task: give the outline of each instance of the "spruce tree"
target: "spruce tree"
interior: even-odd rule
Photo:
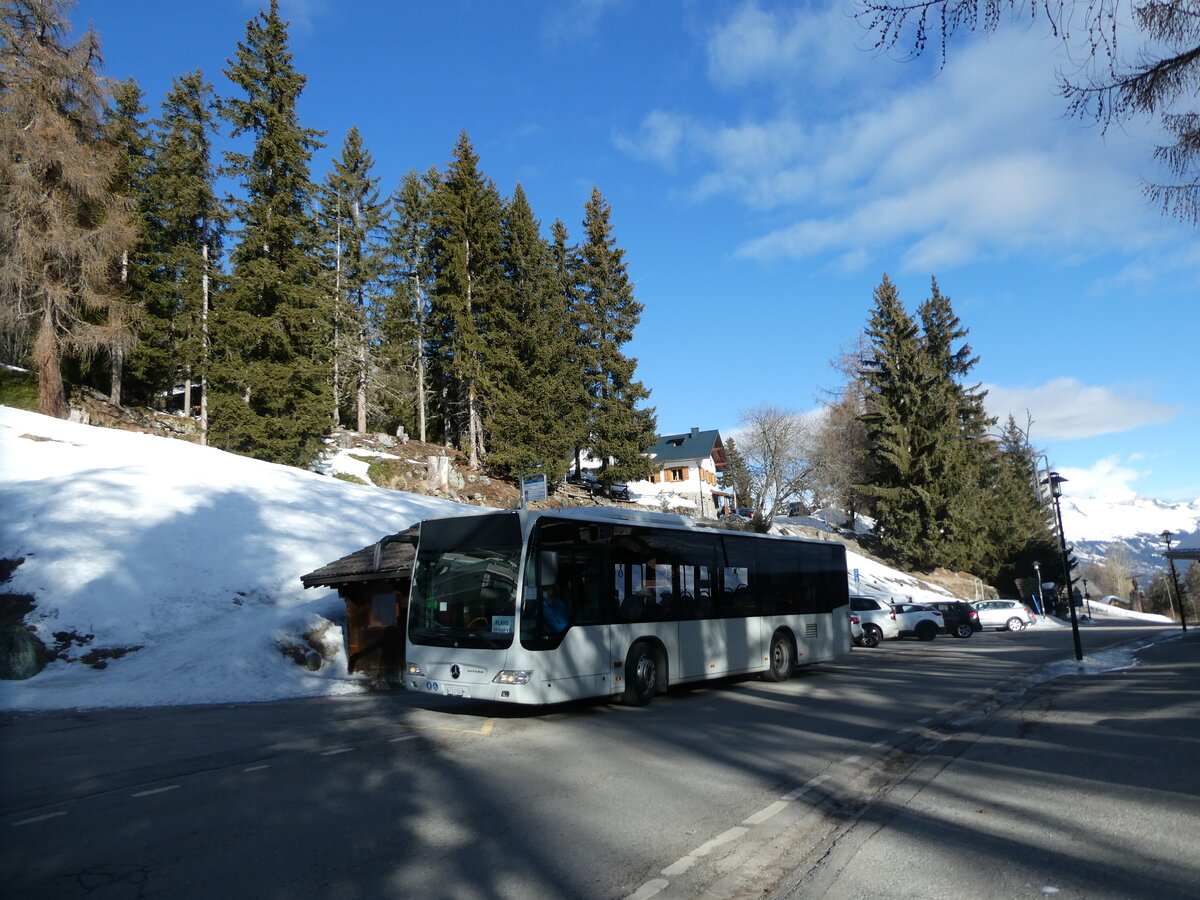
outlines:
[[[738,508],[757,508],[757,498],[753,495],[751,475],[733,436],[723,441],[727,462],[721,478],[722,487],[734,494],[734,505]]]
[[[435,286],[430,319],[430,342],[437,366],[444,437],[468,454],[470,465],[478,466],[487,453],[487,423],[494,398],[495,355],[505,350],[493,342],[494,317],[500,302],[502,275],[500,264],[502,201],[492,182],[484,176],[466,132],[461,133],[452,158],[434,196],[431,253],[434,264]]]
[[[184,412],[191,412],[193,386],[198,386],[202,440],[206,440],[209,313],[218,284],[227,214],[214,189],[216,172],[212,156],[213,139],[217,132],[216,101],[212,87],[198,70],[174,79],[153,127],[153,164],[147,178],[145,208],[148,230],[148,286],[144,300],[142,340],[130,358],[130,367],[142,392],[141,402],[150,403],[153,396],[180,384],[184,389]]]
[[[503,249],[504,289],[492,341],[504,346],[508,352],[494,355],[498,361],[495,379],[497,387],[492,420],[492,446],[488,464],[512,475],[541,463],[550,483],[558,482],[567,472],[572,436],[562,414],[572,396],[571,359],[574,341],[569,329],[565,294],[559,289],[552,251],[541,232],[522,187],[518,184],[505,208],[503,224]]]
[[[386,204],[379,199],[378,178],[371,175],[374,160],[362,141],[358,128],[351,126],[342,149],[320,191],[319,218],[324,234],[327,281],[332,287],[332,363],[331,380],[334,396],[334,420],[340,423],[343,404],[353,408],[357,432],[367,431],[368,405],[384,272],[383,226]]]
[[[930,453],[934,438],[930,432],[927,401],[935,382],[922,347],[917,323],[905,310],[894,285],[885,274],[874,294],[875,305],[866,333],[870,347],[859,372],[864,388],[865,411],[863,417],[876,466],[872,480],[858,488],[873,501],[879,535],[885,547],[900,565],[912,568],[925,568],[937,563],[935,500],[931,490]]]
[[[986,499],[988,513],[985,536],[988,549],[977,574],[1003,586],[1014,585],[1017,578],[1027,577],[1036,561],[1048,572],[1056,571],[1061,565],[1052,515],[1040,492],[1037,455],[1026,432],[1009,415],[994,445],[995,461]]]
[[[150,168],[150,140],[144,118],[143,94],[135,80],[116,82],[112,90],[112,105],[105,113],[103,126],[104,138],[118,155],[118,163],[111,187],[112,192],[128,200],[127,214],[136,232],[134,244],[122,253],[118,262],[117,287],[120,302],[115,302],[109,313],[110,322],[128,327],[136,338],[140,329],[140,312],[144,304],[148,278],[147,257],[150,251],[152,235],[146,213],[147,193],[146,181]],[[122,387],[127,357],[133,345],[133,340],[118,342],[108,348],[109,388],[110,403],[122,404]]]
[[[986,500],[995,474],[994,448],[987,438],[988,429],[996,423],[984,411],[984,391],[961,384],[977,361],[967,343],[956,344],[969,334],[951,308],[950,298],[941,293],[936,279],[931,280],[931,295],[918,309],[921,326],[921,343],[931,381],[921,418],[928,423],[931,437],[928,452],[929,491],[933,509],[933,530],[938,536],[940,564],[956,568],[977,571],[984,557],[990,554],[988,538],[990,507]]]
[[[381,396],[387,398],[380,413],[389,420],[397,420],[415,430],[417,438],[423,443],[428,441],[430,385],[427,333],[431,298],[435,289],[431,251],[432,221],[432,198],[441,178],[435,166],[422,175],[413,169],[406,174],[391,197],[391,214],[387,222],[387,239],[385,275],[387,290],[383,299],[379,354]]]
[[[310,154],[320,145],[318,132],[300,126],[296,106],[306,80],[293,66],[285,23],[280,19],[277,0],[271,0],[268,11],[251,20],[225,75],[242,90],[244,97],[226,99],[223,108],[234,138],[246,135],[254,141],[251,153],[227,152],[227,172],[237,180],[244,194],[233,210],[240,225],[239,242],[233,251],[230,285],[217,309],[215,343],[211,377],[213,398],[210,438],[215,446],[271,461],[306,466],[314,459],[331,419],[332,396],[328,372],[330,315],[319,281],[318,233],[312,211],[314,188],[309,175]]]
[[[574,465],[576,476],[581,472],[581,453],[587,444],[593,413],[592,395],[595,382],[596,362],[591,333],[585,319],[588,311],[584,308],[578,277],[580,269],[578,248],[571,245],[567,229],[561,219],[556,219],[551,227],[550,252],[555,291],[559,294],[566,318],[565,330],[568,337],[566,352],[567,356],[564,372],[567,393],[561,413],[562,424],[574,454]]]
[[[120,157],[101,137],[101,115],[106,96],[106,86],[97,72],[100,57],[98,36],[90,28],[74,46],[64,43],[69,26],[64,3],[53,0],[4,0],[0,5],[0,294],[0,324],[18,346],[28,347],[32,365],[38,372],[40,411],[64,418],[67,408],[61,365],[67,357],[83,358],[130,344],[131,334],[114,277],[123,253],[130,248],[136,234],[126,214],[127,200],[112,191]]]
[[[617,246],[612,234],[611,209],[595,187],[585,207],[584,240],[579,249],[577,282],[579,291],[578,319],[590,353],[590,418],[586,447],[601,463],[600,479],[607,483],[647,479],[655,468],[644,452],[656,442],[656,421],[653,409],[639,406],[649,398],[649,391],[635,377],[637,359],[624,356],[621,348],[631,340],[643,307],[636,300],[624,261],[624,251]]]

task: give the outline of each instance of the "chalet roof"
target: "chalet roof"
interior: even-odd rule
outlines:
[[[711,457],[718,471],[723,471],[727,461],[719,431],[714,429],[702,431],[694,426],[689,433],[659,436],[657,443],[646,451],[656,465],[662,465],[687,460],[700,460]]]
[[[405,530],[382,538],[377,542],[301,576],[302,585],[306,588],[321,586],[335,587],[346,583],[411,577],[419,524]]]

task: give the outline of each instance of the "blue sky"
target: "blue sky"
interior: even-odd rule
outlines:
[[[1038,27],[1007,26],[991,37],[954,42],[946,65],[878,56],[844,4],[729,0],[423,0],[283,0],[296,67],[309,78],[300,109],[303,125],[325,131],[327,147],[313,162],[318,181],[352,125],[358,125],[388,192],[407,170],[446,166],[460,130],[468,133],[488,175],[506,197],[519,181],[546,230],[559,217],[578,240],[585,202],[595,184],[611,205],[614,229],[645,311],[631,346],[664,434],[697,426],[735,433],[741,411],[764,403],[806,412],[841,381],[829,362],[855,342],[871,311],[873,290],[887,272],[911,312],[928,294],[933,275],[968,329],[992,414],[1033,420],[1032,437],[1077,496],[1137,494],[1163,500],[1200,499],[1200,416],[1195,357],[1200,327],[1198,230],[1162,217],[1141,196],[1142,181],[1163,178],[1151,155],[1160,138],[1156,122],[1138,120],[1108,131],[1065,117],[1056,74],[1073,63]],[[233,92],[222,72],[260,4],[244,0],[81,0],[72,18],[78,28],[90,21],[100,32],[107,76],[138,79],[154,116],[172,78],[200,67],[221,95]]]

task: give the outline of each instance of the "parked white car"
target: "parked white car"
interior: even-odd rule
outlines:
[[[862,596],[850,596],[851,611],[859,616],[864,633],[870,632],[872,639],[876,645],[879,640],[899,637],[899,629],[894,612],[890,604],[880,599]]]
[[[985,629],[993,628],[1015,632],[1022,630],[1033,622],[1033,617],[1029,609],[1019,600],[993,600],[977,601],[973,605],[978,613],[981,626]]]
[[[934,608],[921,604],[903,602],[892,605],[899,628],[899,636],[915,635],[918,639],[931,642],[944,627],[943,614]]]

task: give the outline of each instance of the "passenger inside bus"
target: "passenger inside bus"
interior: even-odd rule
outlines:
[[[542,602],[542,616],[545,623],[553,634],[563,633],[569,625],[569,612],[559,595],[557,585],[550,585],[546,587]]]

